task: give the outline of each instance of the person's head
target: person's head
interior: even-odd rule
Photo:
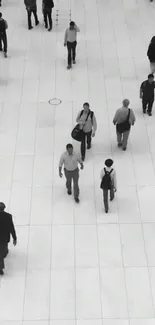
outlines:
[[[6,207],[4,203],[2,202],[0,202],[0,211],[4,211]]]
[[[151,40],[151,43],[154,44],[155,44],[155,36],[153,36]]]
[[[122,103],[123,105],[123,107],[129,108],[128,107],[130,103],[131,102],[127,99],[124,99]]]
[[[84,111],[87,115],[89,111],[89,103],[87,102],[86,101],[83,105],[83,106]]]
[[[75,24],[72,20],[70,23],[70,29],[73,30],[75,26]]]
[[[149,74],[148,77],[149,84],[150,82],[151,84],[154,80],[154,75],[153,74]]]
[[[110,168],[113,164],[113,160],[111,159],[106,159],[105,162],[105,166]]]
[[[2,18],[2,13],[0,11],[0,18]]]
[[[69,155],[72,155],[73,151],[73,145],[69,143],[69,144],[66,145],[66,149]]]

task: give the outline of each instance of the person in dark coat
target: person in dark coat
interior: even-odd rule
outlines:
[[[31,20],[31,16],[32,14],[33,13],[35,20],[36,27],[39,23],[39,22],[37,14],[37,9],[36,0],[24,0],[25,5],[26,7],[28,18],[28,28],[29,30],[33,28]]]
[[[4,51],[4,57],[7,58],[7,35],[6,31],[8,27],[8,25],[6,21],[6,19],[5,21],[2,17],[2,13],[0,13],[0,51]],[[2,42],[3,44],[3,49],[2,46]]]
[[[8,244],[10,241],[10,234],[12,235],[13,239],[13,244],[16,245],[17,243],[17,238],[16,233],[13,222],[12,217],[12,215],[4,211],[5,209],[5,204],[1,202],[0,203],[0,275],[3,275],[4,273],[3,269],[5,268],[4,261],[4,259],[7,255],[9,251],[8,250]]]
[[[147,55],[149,59],[150,63],[151,71],[153,74],[155,71],[155,36],[153,36],[153,38],[151,40],[150,44],[148,48]]]
[[[54,7],[54,3],[53,0],[43,0],[42,6],[44,19],[45,27],[46,29],[47,27],[49,32],[50,31],[52,30],[52,8]]]
[[[154,100],[154,93],[155,85],[154,76],[153,74],[149,74],[148,76],[148,80],[143,81],[140,87],[140,97],[142,100],[143,113],[145,114],[146,113],[146,109],[149,116],[153,115],[152,114],[152,108]]]

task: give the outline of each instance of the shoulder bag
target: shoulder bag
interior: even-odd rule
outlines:
[[[116,125],[116,129],[118,133],[122,133],[126,131],[130,130],[131,125],[129,121],[130,115],[130,109],[129,109],[127,118],[124,122],[117,124]]]

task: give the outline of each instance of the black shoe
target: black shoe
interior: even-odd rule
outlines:
[[[37,26],[39,23],[39,21],[36,21],[35,25]]]
[[[0,270],[0,275],[4,275],[4,271],[2,270]]]
[[[73,64],[76,64],[76,62],[77,61],[73,60]]]
[[[144,115],[146,112],[146,110],[143,110]]]
[[[50,31],[52,30],[52,27],[51,27],[47,30]]]
[[[113,198],[110,198],[110,201],[113,201],[114,200],[114,196]]]
[[[46,30],[48,27],[46,24],[45,26]]]
[[[105,210],[105,213],[108,213],[108,210]]]
[[[7,58],[7,54],[8,53],[4,52],[4,57]]]
[[[122,143],[118,143],[118,147],[121,147],[122,145]]]
[[[78,203],[79,203],[79,198],[75,198],[75,202]]]
[[[123,151],[126,151],[126,148],[124,146]]]
[[[152,113],[147,111],[148,115],[151,116],[152,116]]]
[[[72,192],[68,190],[67,192],[69,196],[70,194],[71,196]]]
[[[72,68],[71,64],[70,66],[69,64],[67,67],[68,70]]]
[[[86,158],[82,156],[81,158],[83,162],[85,159]]]
[[[33,29],[33,26],[31,26],[28,28],[29,30]]]
[[[91,145],[87,145],[87,148],[88,150],[91,149]]]

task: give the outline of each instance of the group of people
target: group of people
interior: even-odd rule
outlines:
[[[42,11],[44,18],[45,29],[46,27],[50,32],[52,29],[52,10],[54,6],[54,4],[53,0],[42,0]],[[34,15],[35,23],[36,27],[39,23],[39,21],[37,13],[37,5],[36,0],[24,0],[25,6],[27,11],[28,23],[28,29],[30,30],[33,28],[31,18],[32,14]]]

